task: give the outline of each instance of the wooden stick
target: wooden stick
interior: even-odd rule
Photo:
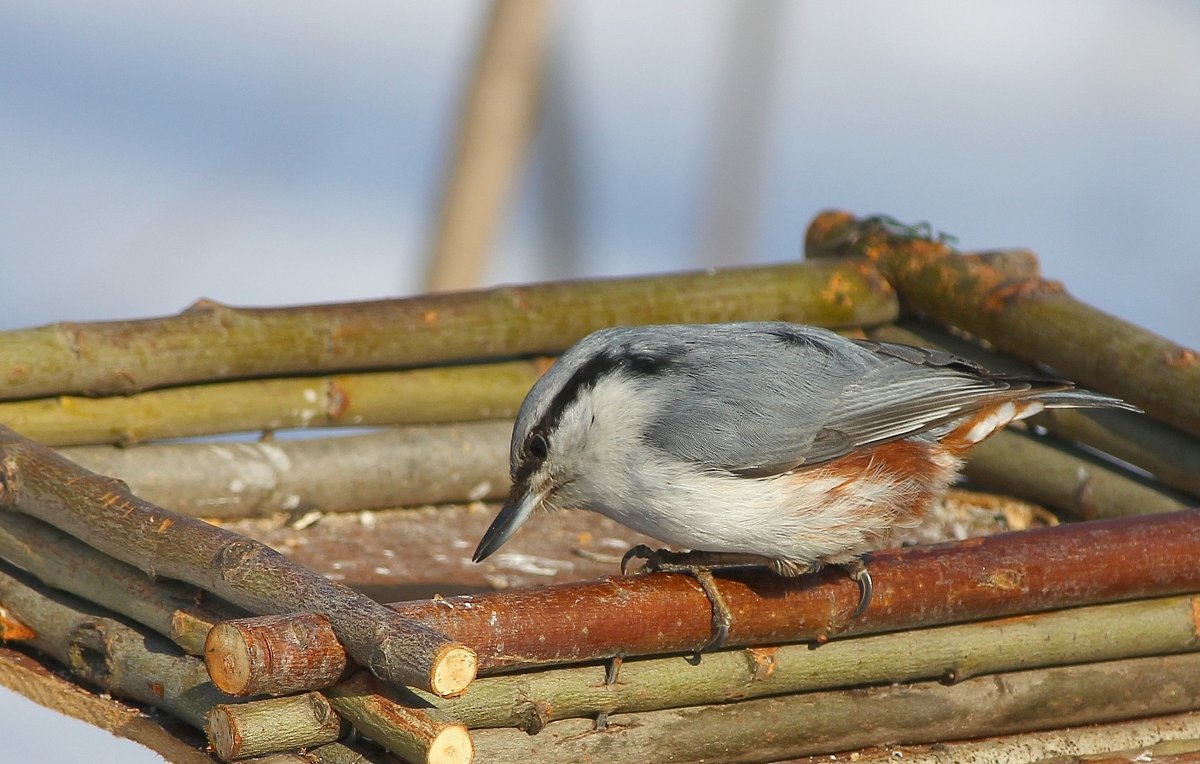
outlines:
[[[272,617],[229,622],[212,629],[205,657],[214,685],[232,696],[285,693],[328,687],[328,697],[355,727],[408,760],[451,762],[470,759],[471,743],[464,727],[443,716],[426,701],[408,691],[388,695],[362,671],[333,686],[347,667],[346,655],[333,636],[326,619],[311,613],[290,617]]]
[[[1002,273],[956,257],[946,244],[918,237],[878,219],[856,219],[847,212],[824,212],[811,222],[806,239],[806,255],[811,258],[866,254],[897,289],[908,304],[935,319],[984,338],[1003,351],[1032,362],[1042,362],[1089,387],[1116,395],[1143,407],[1150,415],[1200,437],[1200,354],[1071,298],[1060,283],[1036,279],[1012,280]]]
[[[256,431],[312,427],[434,423],[468,420],[512,418],[530,387],[546,368],[545,362],[535,360],[492,364],[346,375],[328,378],[274,379],[219,383],[152,391],[135,395],[93,399],[66,397],[0,403],[0,420],[27,436],[49,445],[116,443],[128,446],[150,439],[171,438],[240,431]]]
[[[722,651],[703,655],[699,662],[688,656],[625,660],[616,684],[605,683],[605,665],[517,673],[479,679],[460,697],[445,700],[422,694],[424,699],[469,727],[518,727],[534,734],[548,723],[567,718],[659,710],[824,689],[936,679],[959,681],[984,674],[1197,650],[1198,599],[1190,595],[1057,611],[982,622],[830,641],[816,649],[804,644]]]
[[[210,682],[202,662],[196,658],[181,654],[175,646],[152,632],[134,628],[106,615],[103,611],[71,596],[47,589],[5,563],[0,562],[0,600],[37,634],[31,645],[70,668],[81,680],[105,691],[162,709],[192,726],[201,727],[209,707],[225,699]]]
[[[173,640],[187,653],[201,656],[207,631],[216,623],[244,615],[241,611],[219,601],[203,601],[200,589],[169,580],[153,580],[133,566],[119,561],[37,519],[12,512],[0,512],[0,557],[22,568],[49,586],[69,592],[136,621]]]
[[[1148,471],[1164,484],[1200,497],[1200,439],[1146,416],[1123,411],[1057,409],[1044,412],[1028,421],[1066,439],[1079,441]],[[904,320],[896,324],[877,327],[870,332],[871,338],[945,350],[975,361],[994,371],[1019,375],[1038,374],[1037,369],[986,349],[976,343],[922,321]]]
[[[156,634],[122,623],[97,608],[70,595],[44,588],[30,577],[0,561],[0,602],[35,628],[37,636],[30,641],[34,647],[70,668],[80,679],[110,693],[160,709],[200,730],[210,709],[217,703],[229,701],[212,686],[201,660],[183,654]],[[132,711],[122,714],[92,694],[65,683],[24,657],[21,663],[19,681],[8,681],[14,667],[2,660],[14,656],[0,648],[0,682],[56,710],[147,745],[172,761],[211,761],[198,751],[193,759],[188,748],[157,725],[146,725],[144,714]],[[340,743],[330,743],[311,750],[308,760],[330,764],[384,764]]]
[[[936,545],[878,551],[867,556],[867,565],[875,584],[871,606],[858,618],[851,617],[859,598],[858,586],[837,569],[791,580],[749,569],[717,575],[717,584],[733,615],[728,645],[766,645],[921,627],[1142,597],[1162,596],[1200,590],[1200,509],[1042,528]],[[521,591],[472,595],[390,605],[395,611],[445,633],[477,649],[481,671],[602,659],[619,653],[626,656],[696,651],[710,640],[710,603],[693,577],[681,574],[649,574]]]
[[[536,121],[546,10],[544,0],[510,0],[493,2],[459,122],[457,138],[438,217],[436,237],[431,253],[431,271],[427,284],[432,291],[475,287],[483,281],[487,257],[517,179]]]
[[[1197,501],[1136,476],[1114,464],[1087,453],[1054,436],[1038,437],[1016,428],[997,433],[973,449],[963,469],[964,476],[978,485],[1063,511],[1082,519],[1117,517],[1128,514],[1147,514],[1176,511],[1197,505]]]
[[[719,574],[716,581],[734,615],[729,645],[771,645],[801,641],[821,641],[833,635],[867,634],[1199,590],[1200,510],[1169,515],[1102,521],[1001,535],[955,543],[876,552],[867,560],[876,588],[872,604],[860,618],[847,618],[858,602],[858,588],[838,570],[791,580],[751,570]],[[619,654],[629,656],[690,652],[704,646],[710,637],[710,603],[694,579],[685,575],[656,574],[550,586],[531,591],[514,591],[393,604],[388,607],[455,637],[478,650],[481,672],[490,673],[522,666],[540,666],[596,660]]]
[[[473,736],[480,760],[529,762],[605,760],[614,764],[651,761],[698,762],[719,759],[724,762],[764,762],[883,744],[917,744],[1075,725],[1102,723],[1193,710],[1200,706],[1200,653],[1143,658],[986,676],[950,685],[938,682],[789,695],[724,704],[612,716],[606,729],[594,731],[592,720],[555,721],[534,737],[515,729],[477,730]]]
[[[454,721],[403,688],[385,688],[367,673],[361,671],[328,690],[327,695],[334,708],[360,732],[406,760],[426,764],[467,764],[475,758],[474,746],[465,726]]]
[[[1140,762],[1194,764],[1196,758],[1176,760],[1172,753],[1186,755],[1200,750],[1200,712],[1177,714],[1098,725],[1025,732],[1015,735],[964,741],[945,741],[917,746],[900,746],[888,745],[835,754],[789,759],[785,764],[896,764],[897,758],[906,764],[961,764],[965,762],[1005,764],[1075,764],[1096,763],[1092,759],[1079,757],[1101,755],[1116,751],[1129,752],[1128,764]],[[1056,757],[1069,756],[1064,761]]]
[[[899,311],[893,290],[868,263],[851,261],[790,264],[618,279],[563,282],[372,302],[274,308],[235,308],[204,300],[175,317],[86,324],[62,324],[0,333],[0,400],[64,394],[126,394],[159,387],[225,379],[405,367],[560,351],[590,331],[612,324],[778,319],[840,327],[893,321]]]
[[[316,746],[336,741],[341,736],[342,722],[327,699],[318,693],[305,694],[236,704],[218,704],[209,709],[205,729],[211,746],[221,760],[227,761]]]
[[[121,482],[85,471],[49,449],[0,426],[0,507],[34,516],[57,527],[105,553],[138,567],[148,574],[178,579],[204,588],[245,609],[260,614],[308,611],[326,614],[346,651],[383,678],[428,689],[438,695],[460,693],[475,675],[475,653],[428,628],[395,615],[372,600],[289,561],[286,557],[258,542],[197,520],[178,515],[134,497]]]
[[[209,632],[204,653],[210,677],[220,690],[234,697],[265,695],[277,696],[330,686],[343,676],[347,667],[347,654],[338,642],[328,619],[313,612],[232,620],[217,625]]]
[[[89,446],[60,449],[60,453],[89,470],[122,479],[142,499],[187,515],[225,520],[312,508],[327,512],[497,499],[507,495],[509,484],[507,457],[512,427],[511,419],[424,427],[402,427],[364,435],[249,443],[198,443],[152,444],[129,448]]]

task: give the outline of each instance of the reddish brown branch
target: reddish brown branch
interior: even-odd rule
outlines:
[[[729,646],[767,645],[891,631],[1200,590],[1200,509],[1175,513],[1072,524],[929,546],[876,552],[867,558],[876,589],[872,604],[860,618],[849,619],[859,597],[858,587],[837,570],[787,580],[761,571],[745,570],[718,575],[718,585],[734,616]],[[680,574],[653,574],[506,592],[397,603],[388,607],[468,644],[478,652],[480,672],[592,660],[617,655],[669,654],[697,650],[710,640],[710,604],[693,577]],[[288,681],[287,677],[271,678],[269,665],[251,668],[265,684]],[[243,625],[273,626],[267,619],[241,619]],[[292,689],[319,689],[323,684],[298,684]],[[307,643],[322,646],[328,641],[314,636]]]
[[[923,547],[882,551],[869,555],[867,563],[875,584],[873,603],[861,617],[849,618],[858,601],[858,587],[837,569],[793,580],[747,570],[718,576],[718,585],[733,614],[729,645],[760,645],[880,632],[1041,611],[1049,609],[1200,590],[1200,509],[1177,513],[1072,524]],[[710,604],[695,580],[684,574],[655,574],[505,593],[491,593],[391,605],[394,610],[471,645],[479,655],[480,671],[597,659],[617,654],[634,655],[691,651],[701,648],[710,638]]]
[[[312,613],[229,620],[210,629],[205,646],[206,665],[213,682],[222,692],[235,697],[262,695],[278,696],[331,685],[343,675],[347,666],[346,653],[337,640],[327,617]]]

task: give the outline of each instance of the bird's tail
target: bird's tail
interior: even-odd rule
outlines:
[[[1048,391],[1033,398],[1041,402],[1048,408],[1090,408],[1119,409],[1139,413],[1143,413],[1142,409],[1118,398],[1104,394],[1082,389],[1071,389]]]

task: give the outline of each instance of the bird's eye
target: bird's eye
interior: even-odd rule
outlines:
[[[526,442],[526,450],[529,455],[538,460],[545,459],[548,454],[548,442],[543,434],[535,432],[529,436]]]

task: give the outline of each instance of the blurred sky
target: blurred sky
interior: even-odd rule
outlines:
[[[1048,274],[1097,306],[1192,346],[1200,346],[1200,267],[1194,230],[1200,210],[1200,4],[1179,0],[1113,1],[953,0],[671,1],[562,0],[552,6],[542,121],[489,277],[492,282],[641,272],[798,258],[805,227],[815,213],[830,206],[932,223],[968,248],[1030,246]],[[8,0],[0,5],[0,238],[4,301],[0,327],[174,313],[201,296],[237,304],[275,305],[418,293],[443,171],[462,90],[487,5],[477,1],[320,3],[311,0],[179,3]],[[100,746],[4,715],[12,696],[0,691],[0,726],[8,753],[39,761],[109,760]],[[110,760],[138,761],[124,750]]]

